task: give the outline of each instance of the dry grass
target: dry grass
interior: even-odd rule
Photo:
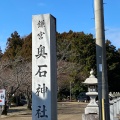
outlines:
[[[87,104],[86,103],[76,102],[58,102],[58,120],[68,120],[66,119],[73,120],[82,120],[82,115],[84,112],[84,108],[85,108]],[[31,113],[32,111],[26,109],[26,106],[21,106],[23,107],[14,107],[10,108],[9,112],[7,116],[1,116],[0,120],[1,119],[2,120],[32,120]]]

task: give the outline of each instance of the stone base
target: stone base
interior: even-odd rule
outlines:
[[[114,117],[114,120],[119,120],[119,118]]]
[[[82,114],[82,120],[99,120],[99,115],[97,114],[89,114],[85,115],[87,114]]]
[[[86,107],[85,110],[85,114],[99,114],[99,112],[98,107]]]

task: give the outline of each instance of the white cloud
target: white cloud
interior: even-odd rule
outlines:
[[[0,46],[2,50],[2,52],[4,52],[6,47],[6,40],[2,34],[0,34]]]
[[[46,4],[44,3],[39,3],[37,4],[40,8],[40,6],[46,6]]]
[[[120,28],[110,28],[108,27],[105,33],[106,37],[106,39],[110,40],[112,45],[113,45],[117,48],[120,48]]]
[[[6,47],[6,43],[2,41],[1,40],[0,38],[0,45],[2,52],[4,52]]]

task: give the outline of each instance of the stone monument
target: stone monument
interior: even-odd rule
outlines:
[[[57,82],[56,75],[57,77],[56,71],[57,73],[56,54],[56,18],[49,14],[43,14],[41,15],[33,15],[32,18],[32,120],[57,120]]]
[[[86,108],[85,109],[85,114],[82,115],[82,120],[98,120],[98,116],[99,112],[98,105],[96,102],[96,98],[98,94],[97,90],[97,86],[98,82],[97,78],[95,78],[94,74],[93,76],[94,71],[92,70],[91,69],[89,78],[86,79],[85,82],[82,82],[88,86],[88,93],[87,91],[86,95],[90,96],[90,101]]]

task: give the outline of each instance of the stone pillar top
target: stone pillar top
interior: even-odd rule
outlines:
[[[93,85],[98,83],[97,77],[96,79],[93,73],[95,72],[93,71],[95,70],[91,69],[89,78],[88,78],[83,82],[84,84]]]
[[[94,77],[95,78],[94,74],[94,70],[92,69],[91,69],[89,78],[90,77]]]

